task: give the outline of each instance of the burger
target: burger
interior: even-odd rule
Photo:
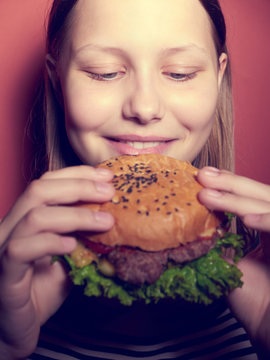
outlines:
[[[77,248],[65,258],[70,268],[70,275],[75,285],[83,286],[85,295],[118,299],[123,305],[131,305],[134,301],[157,302],[162,299],[183,299],[192,303],[209,304],[242,284],[240,271],[235,264],[242,255],[243,241],[239,235],[228,232],[230,221],[230,215],[210,211],[198,201],[197,196],[202,187],[196,179],[197,169],[188,162],[179,161],[173,158],[156,154],[131,155],[118,156],[101,163],[96,167],[110,169],[114,175],[112,181],[116,193],[110,202],[78,204],[94,211],[106,211],[113,215],[115,223],[111,230],[104,232],[81,232],[74,234],[78,240]],[[228,253],[233,254],[229,260],[226,257]]]

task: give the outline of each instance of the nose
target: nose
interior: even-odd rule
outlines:
[[[123,114],[124,118],[128,120],[135,121],[141,124],[147,124],[151,122],[159,121],[163,118],[164,114],[164,108],[161,96],[157,88],[153,82],[147,81],[143,81],[132,84],[130,91],[127,92],[124,104],[123,105]]]

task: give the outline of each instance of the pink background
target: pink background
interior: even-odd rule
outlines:
[[[24,188],[26,183],[26,175],[24,175],[25,159],[24,151],[29,147],[23,141],[24,129],[38,75],[41,67],[44,50],[44,25],[47,12],[52,0],[1,0],[0,7],[0,143],[0,217],[4,215]],[[270,168],[269,164],[270,142],[270,117],[269,113],[270,97],[270,46],[269,42],[270,28],[269,20],[270,8],[270,0],[221,0],[228,26],[229,46],[232,55],[233,87],[235,103],[236,129],[235,133],[236,143],[236,172],[270,184]]]

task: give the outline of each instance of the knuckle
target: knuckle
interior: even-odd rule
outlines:
[[[83,228],[88,228],[89,225],[93,224],[94,220],[93,211],[89,209],[81,208],[79,208],[77,212],[76,210],[76,222],[78,225],[79,226]]]
[[[50,179],[51,179],[53,174],[53,172],[52,171],[48,171],[44,173],[40,178],[40,180],[42,180],[47,179],[45,180]]]
[[[38,229],[41,225],[44,217],[42,213],[44,211],[42,211],[43,209],[39,207],[37,207],[30,210],[29,211],[26,215],[24,220],[26,227],[32,230]]]
[[[80,208],[78,208],[76,212],[76,216],[78,224],[79,223],[83,223],[81,224],[88,223],[93,218],[92,211],[88,209]]]
[[[99,180],[102,178],[104,178],[104,172],[105,171],[101,172],[101,169],[91,166],[87,165],[81,165],[76,168],[76,172],[79,178],[80,175],[81,177],[81,178],[86,180],[89,181],[93,180],[91,181]],[[107,178],[108,178],[108,174],[112,175],[111,174],[108,170]],[[106,176],[106,173],[105,174]]]
[[[5,255],[8,260],[12,260],[14,261],[19,260],[20,256],[20,255],[22,252],[20,241],[17,238],[16,240],[10,241],[7,245],[4,252]]]
[[[77,165],[76,170],[82,171],[84,174],[85,172],[88,173],[92,174],[92,173],[95,169],[95,168],[89,165],[88,165],[83,164],[78,166]]]
[[[228,171],[222,170],[221,176],[219,177],[219,181],[217,185],[218,188],[229,193],[234,193],[236,189],[235,179],[234,178],[234,174],[233,174]]]
[[[61,243],[62,239],[62,236],[60,234],[49,232],[46,232],[42,233],[42,241],[47,244],[48,244],[49,247],[57,248]]]
[[[42,198],[42,194],[44,193],[43,184],[41,180],[35,180],[31,182],[26,191],[26,196],[28,200],[28,201],[32,201],[39,200]]]
[[[238,192],[238,185],[235,181],[235,179],[231,176],[227,176],[225,179],[225,186],[229,187],[226,190],[230,193],[234,194]]]
[[[90,195],[90,196],[94,194],[95,192],[95,188],[92,181],[90,180],[85,180],[82,179],[78,180],[78,186],[80,190],[81,193],[85,195]]]

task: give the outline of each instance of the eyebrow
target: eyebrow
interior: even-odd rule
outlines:
[[[208,53],[205,48],[202,47],[192,43],[190,44],[184,45],[182,46],[170,48],[166,48],[162,50],[162,53],[165,55],[173,55],[178,53],[182,53],[192,51],[194,51],[202,53],[203,55],[207,55]]]
[[[209,54],[208,53],[206,49],[195,44],[192,43],[181,46],[169,48],[165,48],[161,50],[161,55],[173,55],[178,53],[182,53],[191,51],[195,51],[200,53],[204,55],[204,56]],[[80,54],[81,52],[89,50],[95,50],[110,53],[121,54],[125,54],[125,51],[121,48],[108,46],[104,46],[96,44],[87,44],[80,47],[74,51],[74,52],[76,56]]]
[[[74,51],[75,55],[79,55],[81,52],[89,50],[94,50],[111,53],[124,53],[124,52],[121,48],[105,46],[93,44],[87,44],[80,47]]]

